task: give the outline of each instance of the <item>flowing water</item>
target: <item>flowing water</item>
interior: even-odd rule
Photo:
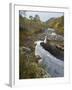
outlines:
[[[41,57],[42,61],[42,64],[45,70],[53,77],[63,77],[64,75],[64,61],[60,60],[61,59],[58,59],[51,54],[49,54],[51,53],[47,51],[39,44],[43,41],[38,41],[36,42],[37,44],[35,48],[35,53],[36,57],[37,55]]]

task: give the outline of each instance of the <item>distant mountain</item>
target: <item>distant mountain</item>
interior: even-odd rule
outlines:
[[[64,16],[60,16],[62,17],[55,18],[51,18],[47,21],[46,22],[46,23],[49,28],[53,28],[57,31],[55,32],[62,35],[64,34]]]

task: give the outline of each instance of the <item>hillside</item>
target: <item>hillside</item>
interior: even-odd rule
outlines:
[[[46,21],[46,25],[51,28],[54,28],[55,29],[57,34],[63,35],[64,33],[64,16],[60,16],[62,17],[54,18],[50,18],[50,19]]]
[[[19,77],[20,79],[33,78],[37,78],[50,77],[49,73],[48,73],[43,69],[42,64],[41,66],[38,62],[38,60],[35,56],[35,48],[34,41],[36,41],[39,36],[40,32],[41,34],[45,28],[45,26],[43,22],[41,21],[40,20],[37,15],[36,17],[32,19],[31,16],[30,17],[31,19],[29,19],[25,17],[19,16]]]

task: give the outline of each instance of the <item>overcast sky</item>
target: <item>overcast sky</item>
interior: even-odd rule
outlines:
[[[33,18],[36,14],[39,15],[40,19],[43,21],[45,21],[51,18],[63,16],[65,14],[61,12],[36,12],[30,11],[26,11],[26,17],[29,18],[29,16],[33,16]]]

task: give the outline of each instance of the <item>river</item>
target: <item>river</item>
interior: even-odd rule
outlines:
[[[52,77],[63,77],[64,75],[64,61],[63,61],[59,59],[58,59],[51,54],[49,54],[51,53],[47,51],[39,44],[43,41],[37,41],[37,44],[35,48],[35,56],[37,56],[37,55],[41,57],[42,61],[41,64],[42,62],[43,67],[51,76]]]

